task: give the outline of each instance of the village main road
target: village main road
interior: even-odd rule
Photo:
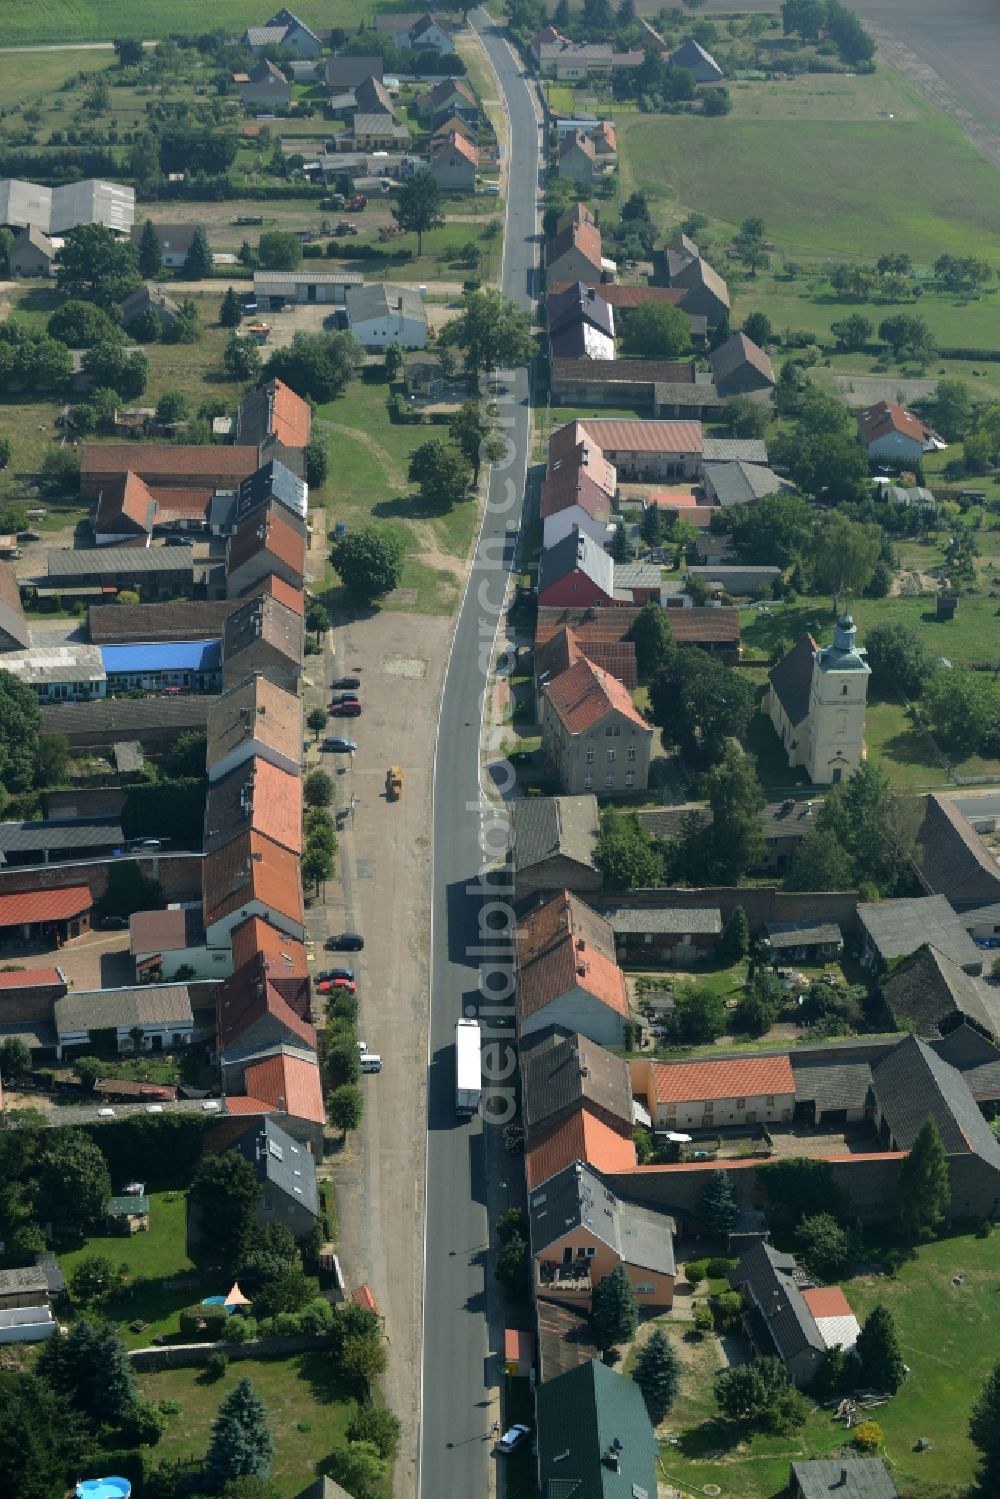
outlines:
[[[524,368],[499,377],[497,400],[512,453],[492,470],[485,515],[467,590],[457,622],[441,707],[434,779],[432,932],[420,1474],[419,1490],[424,1499],[484,1499],[490,1489],[489,1465],[494,1459],[490,1429],[495,1414],[502,1350],[491,1344],[487,1314],[487,1191],[483,1121],[460,1121],[455,1114],[454,1026],[458,1017],[480,1005],[478,957],[480,899],[474,883],[485,859],[480,846],[480,735],[483,704],[523,500],[530,438],[529,379]],[[540,129],[531,90],[499,29],[480,8],[469,15],[497,74],[508,123],[509,172],[502,290],[523,308],[531,307],[537,274]]]

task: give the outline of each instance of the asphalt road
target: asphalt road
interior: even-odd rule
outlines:
[[[515,540],[508,528],[520,520],[528,455],[530,413],[528,375],[524,368],[499,377],[497,400],[512,448],[509,459],[494,467],[475,561],[457,624],[443,693],[435,766],[433,825],[433,914],[429,1040],[427,1167],[420,1475],[419,1486],[424,1499],[486,1499],[493,1443],[490,1438],[500,1360],[491,1357],[487,1318],[487,1215],[484,1125],[478,1115],[468,1122],[455,1119],[454,1026],[459,1015],[479,1007],[479,917],[482,900],[475,882],[485,859],[480,847],[479,750],[483,698]],[[483,10],[470,13],[499,78],[509,120],[509,176],[502,288],[506,294],[527,308],[535,289],[539,136],[531,96],[506,42]]]

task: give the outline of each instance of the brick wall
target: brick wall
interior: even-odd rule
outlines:
[[[0,872],[0,894],[45,890],[84,884],[89,886],[96,903],[106,891],[109,866],[121,860],[108,860],[76,864],[51,865],[33,870],[15,869]],[[134,861],[146,878],[159,880],[166,901],[197,900],[201,898],[201,883],[202,860],[199,856],[185,855],[154,858],[139,858]]]
[[[48,818],[52,820],[76,817],[92,817],[119,816],[123,809],[127,794],[126,788],[114,786],[48,792],[45,796],[46,812]]]

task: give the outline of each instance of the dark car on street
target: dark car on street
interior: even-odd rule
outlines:
[[[331,683],[331,690],[346,689],[355,689],[361,686],[361,679],[356,676],[344,676],[336,680]]]
[[[327,951],[358,951],[364,948],[364,939],[360,934],[348,932],[334,935],[326,939],[324,946]]]
[[[362,714],[362,705],[356,700],[332,703],[329,709],[330,717],[356,717]]]

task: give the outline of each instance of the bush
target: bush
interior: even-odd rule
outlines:
[[[696,1260],[685,1263],[685,1276],[692,1286],[696,1286],[702,1282],[706,1277],[707,1269],[707,1260]]]
[[[705,1302],[699,1302],[694,1309],[694,1326],[697,1333],[704,1333],[713,1329],[713,1318],[711,1310]]]
[[[873,1456],[879,1451],[884,1439],[883,1428],[876,1420],[868,1420],[858,1425],[853,1434],[853,1441],[858,1450],[867,1456]]]
[[[258,1324],[255,1318],[242,1315],[235,1314],[227,1320],[223,1335],[225,1341],[236,1344],[241,1344],[255,1339],[258,1334]]]
[[[729,1270],[733,1268],[736,1262],[733,1258],[718,1256],[709,1259],[705,1264],[705,1273],[708,1279],[723,1279],[727,1277]]]
[[[213,1351],[208,1357],[205,1363],[205,1371],[208,1377],[213,1380],[221,1379],[226,1372],[229,1362],[227,1354],[221,1351]]]
[[[180,1330],[185,1341],[197,1341],[210,1342],[219,1341],[224,1335],[229,1318],[223,1306],[208,1306],[196,1305],[182,1310],[179,1319]]]

